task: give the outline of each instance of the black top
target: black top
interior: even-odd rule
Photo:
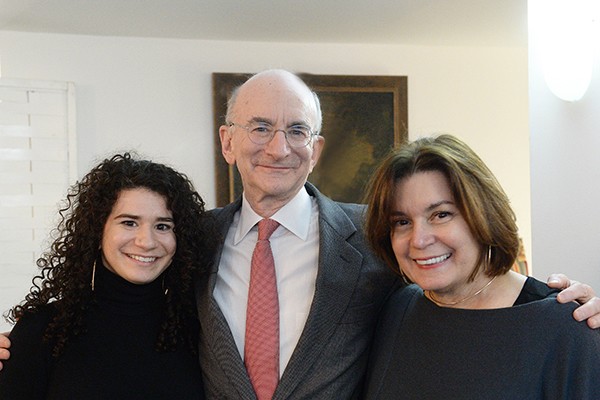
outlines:
[[[546,298],[558,294],[561,290],[551,288],[544,284],[528,276],[527,279],[518,297],[512,306],[517,306]]]
[[[477,310],[439,307],[423,295],[423,291],[413,284],[391,296],[382,315],[376,336],[369,366],[365,399],[394,400],[404,399],[487,400],[528,399],[533,400],[600,399],[600,331],[589,329],[584,322],[578,323],[571,317],[576,304],[558,304],[554,293],[544,283],[528,278],[522,293],[524,303],[509,308]]]
[[[41,339],[55,308],[51,304],[41,312],[21,317],[11,333],[11,359],[4,362],[4,368],[0,373],[0,398],[4,400],[31,399],[204,399],[200,370],[197,358],[183,344],[174,352],[158,352],[154,349],[164,304],[160,278],[147,285],[136,285],[126,281],[102,267],[96,270],[95,291],[98,306],[93,306],[86,319],[87,332],[74,338],[66,345],[64,353],[57,359],[51,356],[51,347]]]

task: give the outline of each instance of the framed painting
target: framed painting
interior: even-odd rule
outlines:
[[[394,147],[406,140],[408,133],[407,76],[363,76],[317,75],[300,73],[298,74],[319,97],[323,114],[323,123],[321,134],[325,139],[325,146],[318,163],[308,180],[327,196],[337,201],[358,203],[362,201],[366,185],[380,160]],[[212,73],[215,135],[215,158],[217,206],[222,206],[236,199],[242,192],[241,179],[236,168],[226,163],[221,153],[218,128],[225,123],[225,117],[227,101],[233,90],[247,80],[252,74],[236,73]]]

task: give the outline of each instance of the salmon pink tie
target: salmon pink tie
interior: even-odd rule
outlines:
[[[258,240],[252,256],[246,320],[244,361],[258,400],[271,400],[279,380],[279,306],[274,261],[269,240],[270,236],[279,225],[276,221],[269,219],[264,219],[258,222]]]

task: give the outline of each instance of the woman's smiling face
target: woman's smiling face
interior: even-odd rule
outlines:
[[[418,172],[397,182],[395,190],[395,202],[391,218],[392,227],[391,240],[393,251],[402,270],[410,279],[424,289],[448,296],[460,295],[469,289],[468,279],[476,266],[480,248],[455,203],[446,177],[440,171]]]
[[[101,246],[104,265],[110,270],[130,282],[136,284],[144,284],[152,282],[169,266],[176,251],[176,241],[172,211],[167,209],[165,199],[159,194],[144,188],[136,188],[121,191],[104,226]]]

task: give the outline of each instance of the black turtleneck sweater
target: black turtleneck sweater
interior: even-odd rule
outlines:
[[[41,312],[21,318],[11,333],[11,356],[0,373],[0,398],[4,400],[29,399],[200,399],[204,399],[200,370],[196,356],[191,354],[183,344],[175,352],[157,352],[154,347],[162,315],[163,295],[160,278],[148,285],[134,285],[101,267],[96,270],[95,289],[97,305],[92,306],[86,318],[87,332],[70,340],[60,358],[51,357],[51,347],[41,339],[55,308],[50,305]]]

